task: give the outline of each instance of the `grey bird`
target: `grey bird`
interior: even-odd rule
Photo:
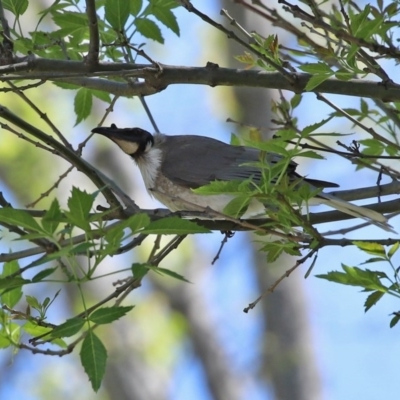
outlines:
[[[218,212],[222,213],[226,205],[233,199],[233,195],[203,195],[194,193],[193,190],[217,180],[223,181],[251,179],[257,183],[261,181],[261,170],[255,166],[245,165],[260,161],[260,150],[253,148],[241,146],[233,146],[212,138],[192,135],[170,136],[158,133],[154,135],[140,128],[119,128],[113,123],[110,127],[97,127],[91,131],[105,136],[113,141],[127,154],[134,160],[139,168],[148,192],[172,211],[196,211],[203,210],[208,207]],[[326,204],[333,208],[357,218],[361,218],[387,231],[394,232],[383,215],[370,209],[355,205],[327,193],[320,192],[315,196],[319,203]],[[310,186],[310,189],[337,187],[338,184],[301,177],[295,171],[297,164],[292,161],[289,165],[286,172],[289,178]],[[252,200],[246,212],[241,218],[248,218],[255,215],[265,214],[265,206],[256,200]],[[277,162],[283,157],[274,153],[268,153],[265,157],[267,163],[272,164]]]

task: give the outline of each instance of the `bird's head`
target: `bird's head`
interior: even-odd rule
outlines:
[[[134,158],[137,158],[150,150],[154,144],[154,139],[152,134],[140,128],[118,128],[114,123],[109,127],[98,127],[93,129],[92,132],[105,136],[113,141],[127,154]]]

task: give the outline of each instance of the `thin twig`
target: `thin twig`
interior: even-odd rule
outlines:
[[[294,266],[289,269],[279,278],[263,293],[253,302],[248,305],[243,311],[247,313],[257,305],[259,301],[267,295],[273,293],[277,286],[294,271],[309,258],[310,258],[319,250],[319,246],[309,252],[303,257],[301,259],[297,260]]]

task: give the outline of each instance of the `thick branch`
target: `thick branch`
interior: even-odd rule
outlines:
[[[19,79],[41,79],[53,81],[63,81],[77,84],[91,89],[102,90],[120,96],[148,95],[156,93],[164,89],[170,84],[194,84],[214,86],[227,86],[250,87],[287,90],[292,92],[303,91],[312,74],[296,74],[296,87],[292,86],[290,82],[278,72],[270,72],[222,68],[214,64],[210,64],[205,67],[187,67],[162,65],[162,70],[151,65],[124,63],[100,63],[90,71],[87,65],[79,61],[42,59],[31,56],[24,61],[14,64],[0,67],[1,80],[5,81]],[[365,80],[356,80],[343,81],[332,78],[326,80],[316,88],[314,92],[337,94],[378,99],[386,102],[391,101],[400,101],[400,86],[393,83],[381,84],[377,82]],[[121,83],[106,79],[99,79],[103,76],[144,78],[145,82],[129,83]]]
[[[86,0],[86,13],[88,17],[90,41],[89,42],[89,51],[86,58],[86,62],[89,67],[94,68],[98,62],[99,50],[99,34],[97,17],[96,13],[95,0]]]

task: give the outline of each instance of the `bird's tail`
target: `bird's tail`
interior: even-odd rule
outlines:
[[[368,222],[375,225],[384,230],[393,233],[397,233],[389,223],[385,216],[373,210],[364,207],[358,206],[332,195],[325,193],[319,193],[317,197],[321,200],[321,202],[346,214],[359,218],[363,219]]]

